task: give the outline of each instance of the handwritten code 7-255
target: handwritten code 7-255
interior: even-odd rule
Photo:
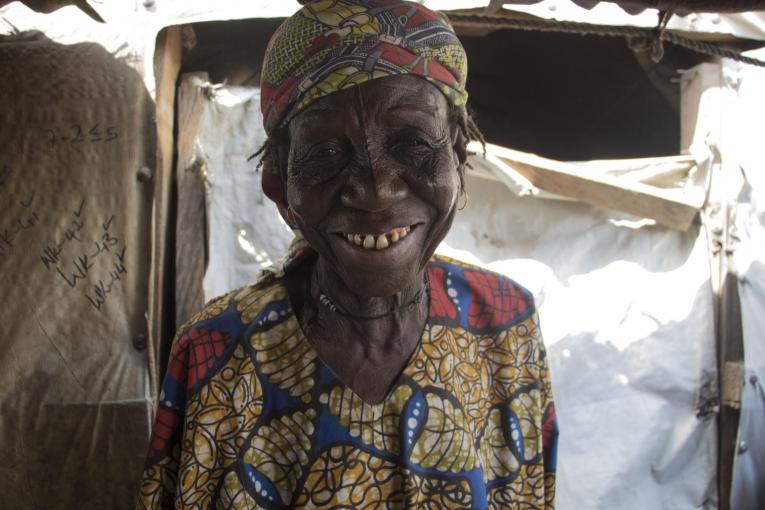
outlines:
[[[101,127],[98,123],[91,126],[83,126],[79,124],[72,124],[69,128],[59,129],[47,128],[48,142],[49,149],[54,149],[58,144],[67,143],[71,144],[88,143],[105,143],[112,142],[119,138],[119,134],[115,126],[111,126]]]

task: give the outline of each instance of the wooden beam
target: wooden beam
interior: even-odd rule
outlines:
[[[737,453],[741,399],[744,380],[744,353],[743,332],[737,270],[734,264],[735,239],[733,230],[735,213],[738,197],[744,184],[738,157],[739,146],[736,134],[741,122],[741,110],[745,107],[732,80],[723,80],[725,61],[721,63],[704,63],[684,72],[681,89],[681,150],[699,155],[707,152],[713,155],[708,200],[702,218],[710,244],[711,285],[715,293],[715,335],[720,403],[720,409],[717,417],[718,439],[717,486],[720,510],[731,509],[732,482]]]
[[[159,383],[166,367],[174,325],[171,302],[173,288],[168,286],[172,281],[172,251],[174,231],[170,226],[174,143],[175,107],[176,84],[182,57],[182,36],[180,27],[172,26],[164,29],[158,34],[155,47],[154,66],[156,86],[156,122],[157,148],[156,167],[153,172],[154,186],[154,200],[152,230],[152,245],[149,302],[149,326],[150,388],[152,396],[156,398],[159,393]]]
[[[204,176],[206,163],[195,154],[195,144],[199,130],[201,116],[207,99],[198,84],[208,82],[209,78],[208,73],[190,73],[182,75],[178,89],[178,122],[176,180],[177,212],[175,228],[175,327],[178,328],[204,305],[203,281],[207,259],[206,206]]]
[[[689,197],[687,192],[680,189],[667,189],[596,173],[583,171],[574,164],[569,164],[495,146],[489,146],[489,151],[536,187],[554,194],[574,199],[594,205],[634,215],[641,218],[649,218],[664,226],[683,231],[688,229],[703,203],[704,197],[698,193]],[[613,167],[618,168],[623,162],[615,162]],[[692,158],[686,158],[687,164],[692,165]],[[673,158],[656,158],[657,162],[661,160],[668,160]],[[597,162],[602,166],[604,162]]]
[[[663,10],[672,9],[678,12],[686,13],[689,12],[740,12],[761,10],[765,9],[765,1],[761,0],[604,0],[612,3],[616,3],[627,8],[633,7],[648,8]]]
[[[717,351],[721,402],[718,420],[719,433],[718,462],[718,476],[719,510],[729,510],[731,506],[732,484],[735,461],[738,449],[738,437],[741,409],[741,399],[744,377],[744,348],[740,298],[738,288],[738,275],[729,265],[729,271],[725,274],[718,303],[719,303],[717,334],[718,338]]]
[[[719,133],[721,119],[722,97],[721,89],[722,83],[722,70],[720,65],[715,63],[703,63],[681,73],[681,99],[680,103],[681,129],[680,152],[684,154],[706,150],[705,146],[709,140],[719,138]]]

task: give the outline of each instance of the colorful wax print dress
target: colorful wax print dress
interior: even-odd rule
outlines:
[[[507,278],[439,256],[428,265],[429,316],[419,345],[385,400],[375,406],[363,402],[324,365],[302,332],[289,300],[282,273],[269,273],[257,283],[213,301],[178,334],[171,351],[140,492],[139,509],[271,509],[294,508],[389,509],[410,508],[441,509],[553,509],[554,497],[557,428],[545,353],[531,294]]]

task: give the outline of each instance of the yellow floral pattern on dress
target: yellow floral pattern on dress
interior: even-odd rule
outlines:
[[[136,506],[137,509],[149,509],[172,508],[173,504],[173,496],[177,478],[177,469],[178,463],[174,457],[167,456],[156,464],[145,469],[139,491],[138,500]]]
[[[537,324],[532,316],[514,327],[498,335],[496,347],[486,351],[485,356],[490,364],[492,377],[494,384],[493,390],[497,397],[497,401],[505,401],[522,388],[540,381],[541,367],[537,361],[541,355],[540,347],[541,338]]]
[[[462,328],[451,328],[438,325],[426,327],[425,334],[429,341],[423,342],[415,360],[408,368],[407,374],[420,384],[434,386],[456,395],[462,406],[468,426],[471,430],[480,431],[487,412],[493,402],[490,398],[491,382],[490,366],[483,353],[494,343],[494,338],[472,335]]]
[[[522,461],[530,461],[542,452],[542,439],[541,430],[535,425],[534,418],[534,410],[540,406],[542,396],[540,390],[530,390],[529,392],[520,394],[511,402],[510,407],[514,414],[519,417],[520,426],[513,424],[510,431],[512,441],[520,438],[524,453]]]
[[[473,500],[470,484],[464,479],[458,477],[446,480],[418,475],[414,473],[406,472],[407,480],[407,503],[406,508],[461,509],[469,509]]]
[[[444,480],[419,476],[390,462],[350,446],[335,446],[323,452],[311,467],[304,487],[295,501],[295,508],[327,508],[380,509],[425,508],[441,509],[456,508],[470,508],[472,499],[468,482],[461,480]]]
[[[293,396],[300,396],[309,399],[308,391],[314,386],[315,381],[313,376],[317,368],[315,362],[317,356],[312,347],[306,342],[297,320],[293,316],[266,331],[254,333],[249,342],[256,351],[257,360],[260,364],[261,371],[268,376],[269,382],[287,391]]]
[[[311,467],[305,484],[295,501],[295,506],[299,508],[333,508],[339,506],[362,509],[373,508],[402,508],[405,500],[404,487],[404,480],[395,464],[350,446],[334,446],[323,452]]]
[[[396,388],[384,402],[377,404],[369,404],[364,402],[348,388],[334,387],[329,394],[323,394],[320,398],[320,402],[328,404],[329,412],[338,418],[341,425],[346,428],[352,437],[358,438],[365,444],[374,446],[379,449],[395,454],[400,453],[400,440],[399,436],[401,415],[405,405],[412,393],[412,389],[406,385],[401,385]]]
[[[245,287],[234,293],[233,297],[236,303],[236,307],[243,323],[251,323],[262,310],[264,305],[275,300],[286,299],[287,295],[285,291],[277,286],[273,286],[265,291],[258,285],[256,284]]]
[[[289,504],[303,469],[308,463],[308,451],[311,447],[311,437],[314,433],[314,426],[312,420],[315,416],[315,412],[311,409],[304,413],[299,411],[291,415],[273,419],[266,425],[259,428],[256,435],[252,438],[249,446],[242,458],[244,462],[252,466],[272,482],[277,488],[282,501]]]
[[[231,298],[231,293],[229,293],[209,301],[199,313],[192,317],[191,322],[198,322],[208,320],[218,316],[224,312],[229,306]]]
[[[484,478],[490,481],[517,473],[520,466],[519,462],[515,455],[508,446],[502,426],[502,415],[500,410],[495,408],[489,414],[485,428],[481,440],[479,452],[482,459],[482,464],[484,468]]]
[[[544,350],[532,301],[525,302],[524,290],[490,272],[477,277],[477,269],[436,261],[428,268],[431,307],[420,344],[384,400],[378,404],[365,403],[322,362],[304,334],[287,298],[284,275],[273,271],[257,284],[212,302],[176,339],[164,384],[148,460],[143,477],[138,508],[155,510],[229,508],[357,508],[381,509],[414,508],[451,509],[473,508],[554,509],[556,421]],[[462,288],[486,285],[464,299],[454,293],[454,281]],[[460,271],[471,271],[472,282],[461,276]]]
[[[522,467],[518,477],[511,482],[490,490],[488,495],[489,499],[489,510],[517,509],[540,510],[553,507],[553,502],[548,498],[544,470],[542,466],[532,464]]]
[[[248,493],[242,484],[235,471],[229,471],[225,476],[217,507],[221,509],[232,510],[252,510],[261,508]]]
[[[423,431],[416,442],[411,455],[412,461],[426,468],[434,468],[439,471],[459,472],[472,470],[476,463],[477,457],[472,432],[468,429],[463,410],[454,406],[449,400],[430,392],[426,396],[427,406],[427,416]]]
[[[237,451],[244,443],[246,437],[252,429],[262,410],[262,392],[258,379],[254,376],[255,368],[242,346],[238,346],[228,361],[186,406],[186,438],[181,444],[181,462],[178,481],[184,505],[198,505],[204,508],[210,501],[217,487],[216,480],[222,472],[237,459]]]

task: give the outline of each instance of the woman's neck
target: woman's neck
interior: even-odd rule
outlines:
[[[319,261],[297,267],[287,273],[286,281],[290,298],[303,331],[320,358],[336,375],[344,383],[366,402],[372,404],[382,401],[401,372],[417,346],[427,319],[428,303],[427,288],[424,284],[424,277],[413,282],[395,296],[387,298],[369,298],[358,296],[343,287],[330,287],[335,280],[323,273]],[[333,299],[332,306],[343,307],[343,314],[321,302],[321,295],[326,292]],[[420,300],[413,299],[421,289]],[[335,290],[330,292],[324,285]]]
[[[372,297],[360,295],[356,290],[348,287],[338,275],[325,266],[320,257],[313,269],[312,281],[323,304],[338,313],[352,319],[371,320],[418,309],[423,301],[427,301],[426,296],[426,282],[423,270],[415,274],[408,284],[398,292],[390,296]]]

